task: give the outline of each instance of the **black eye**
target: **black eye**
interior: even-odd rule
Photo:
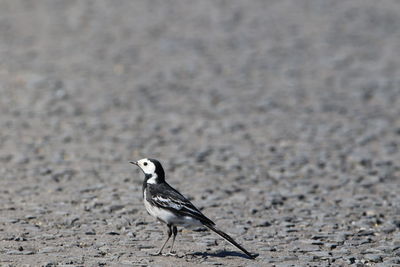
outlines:
[[[146,162],[144,162],[143,165],[146,166],[149,164]]]

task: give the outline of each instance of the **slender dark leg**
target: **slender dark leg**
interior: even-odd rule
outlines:
[[[169,253],[171,255],[175,255],[175,251],[174,253],[173,248],[175,240],[177,233],[177,228],[176,226],[172,226],[172,230],[173,236],[172,242]]]
[[[172,234],[172,229],[171,225],[167,225],[168,227],[167,231],[167,235],[168,235],[166,240],[160,249],[157,253],[156,255],[161,255],[162,251],[169,240]]]

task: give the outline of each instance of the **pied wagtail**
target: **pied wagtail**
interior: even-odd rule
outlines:
[[[129,162],[137,166],[145,173],[145,178],[143,184],[143,194],[144,204],[147,212],[161,222],[166,224],[168,228],[167,230],[168,235],[166,240],[157,253],[159,256],[172,235],[172,242],[169,254],[173,256],[173,247],[177,232],[177,226],[189,227],[204,226],[216,233],[245,253],[249,258],[254,259],[255,257],[240,245],[230,236],[217,228],[216,229],[215,223],[208,218],[187,199],[175,189],[168,184],[165,180],[165,175],[163,167],[158,160],[148,158],[144,158],[136,162]]]

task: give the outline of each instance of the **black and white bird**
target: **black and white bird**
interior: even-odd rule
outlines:
[[[177,226],[189,227],[204,226],[216,233],[245,253],[249,258],[254,259],[255,257],[240,245],[230,236],[217,228],[216,229],[215,223],[208,218],[187,199],[180,193],[166,182],[164,169],[158,160],[148,158],[144,158],[135,162],[129,162],[138,166],[146,176],[143,183],[143,194],[144,204],[147,212],[161,222],[167,225],[168,229],[167,230],[168,235],[166,240],[157,253],[159,256],[172,235],[172,242],[169,254],[173,256],[173,247],[177,232]]]

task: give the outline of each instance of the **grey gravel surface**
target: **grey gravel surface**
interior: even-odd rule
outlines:
[[[0,8],[0,266],[148,266],[180,266],[213,265],[240,266],[395,266],[400,264],[400,2],[368,0],[348,1],[308,1],[304,0],[248,1],[11,1],[1,0]],[[141,198],[142,174],[127,162],[144,157],[158,158],[166,168],[168,181],[186,195],[207,215],[245,247],[260,256],[250,262],[235,248],[208,231],[180,231],[177,240],[178,257],[150,257],[160,245],[165,229],[145,213]]]

